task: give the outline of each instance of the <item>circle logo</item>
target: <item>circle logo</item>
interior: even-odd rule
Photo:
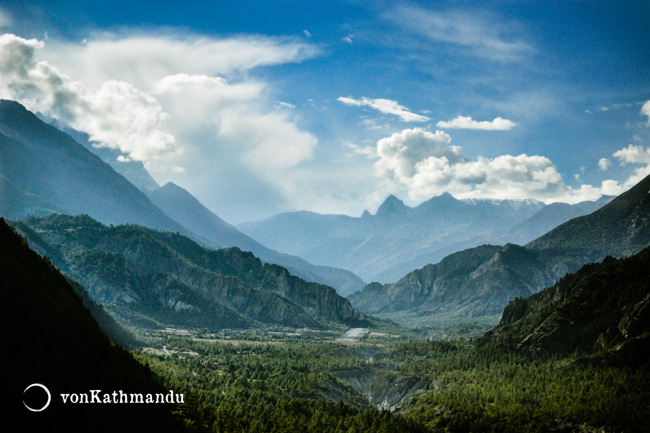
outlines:
[[[33,412],[40,412],[44,410],[50,405],[51,399],[51,395],[48,389],[48,388],[43,385],[38,383],[36,383],[29,385],[24,391],[24,393],[28,391],[31,388],[35,387],[39,387],[43,389],[46,393],[47,395],[47,401],[43,407],[39,409],[36,409],[29,406],[23,401],[24,404],[27,409]]]

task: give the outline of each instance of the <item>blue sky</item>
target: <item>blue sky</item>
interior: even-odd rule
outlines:
[[[0,95],[15,100],[89,133],[98,145],[120,149],[126,159],[142,160],[159,184],[172,181],[188,189],[216,213],[232,223],[269,216],[280,211],[301,210],[358,215],[365,209],[373,210],[391,193],[413,205],[447,190],[459,198],[526,198],[573,202],[622,192],[650,172],[650,4],[646,2],[516,2],[222,1],[170,2],[74,1],[20,2],[8,0],[0,6]]]

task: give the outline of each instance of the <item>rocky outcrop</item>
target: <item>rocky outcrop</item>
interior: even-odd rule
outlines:
[[[562,279],[558,283],[527,299],[517,298],[508,304],[498,327],[484,337],[485,341],[501,341],[511,346],[552,353],[569,353],[577,350],[589,352],[600,350],[613,350],[628,358],[648,358],[650,335],[650,279],[647,274],[650,267],[650,247],[637,254],[625,259],[606,258],[602,263],[586,265],[577,272]]]

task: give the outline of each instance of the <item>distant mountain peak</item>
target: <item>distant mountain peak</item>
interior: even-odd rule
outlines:
[[[25,107],[21,104],[15,101],[11,100],[4,99],[0,99],[0,109],[20,109],[23,111],[27,111]]]
[[[0,116],[5,122],[27,127],[32,126],[41,122],[33,113],[28,110],[21,104],[15,101],[10,100],[0,99]]]
[[[173,182],[169,181],[159,188],[157,189],[162,191],[173,192],[190,194],[187,190],[178,185]]]
[[[616,198],[616,196],[608,195],[602,195],[595,203],[604,205],[607,204]]]
[[[0,148],[0,175],[17,187],[16,193],[23,191],[20,198],[26,206],[36,204],[40,209],[13,209],[24,216],[31,214],[42,214],[55,209],[73,215],[85,213],[107,224],[135,223],[163,230],[183,232],[191,235],[188,230],[173,221],[152,204],[141,191],[71,136],[44,122],[17,102],[0,99],[0,140],[4,143]],[[43,199],[39,203],[27,198],[35,196]]]
[[[441,194],[437,196],[431,197],[428,201],[432,202],[449,203],[453,203],[461,201],[457,199],[452,195],[452,194],[446,191]]]
[[[457,199],[450,193],[445,191],[441,194],[433,197],[423,202],[419,206],[415,207],[418,212],[423,212],[427,213],[433,211],[439,211],[443,209],[447,209],[461,207],[474,204],[472,201],[462,201]]]
[[[379,217],[391,216],[392,215],[401,214],[409,210],[402,200],[391,194],[386,199],[379,207],[375,215]]]
[[[150,192],[149,196],[152,201],[165,212],[169,213],[169,210],[165,210],[164,205],[162,208],[160,202],[160,197],[167,197],[167,199],[173,198],[176,202],[176,204],[187,208],[190,206],[194,207],[197,206],[202,209],[203,207],[198,200],[185,189],[170,181],[164,185]]]

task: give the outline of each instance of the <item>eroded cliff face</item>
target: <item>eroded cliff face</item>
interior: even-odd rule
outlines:
[[[337,371],[334,374],[340,385],[331,384],[328,391],[324,391],[322,396],[335,401],[354,401],[361,406],[369,404],[378,408],[393,411],[397,410],[409,400],[425,390],[434,389],[438,386],[435,381],[427,380],[413,375],[407,376],[400,375],[395,372],[395,365],[384,362],[385,354],[380,347],[358,346],[342,349],[336,349],[336,356],[347,357],[366,362],[363,365]]]
[[[554,353],[569,353],[577,350],[589,352],[604,349],[618,351],[634,358],[648,353],[650,344],[641,344],[650,342],[650,280],[648,272],[650,268],[650,247],[633,256],[619,260],[609,257],[600,263],[586,265],[574,274],[566,276],[553,286],[526,299],[516,298],[505,308],[501,322],[497,328],[489,333],[485,338],[495,338],[519,347]]]
[[[427,389],[435,386],[435,382],[414,376],[404,377],[400,377],[385,367],[375,366],[367,366],[369,367],[356,368],[339,371],[335,373],[337,379],[351,387],[357,393],[364,397],[367,402],[378,408],[393,411],[398,409],[411,398]]]

